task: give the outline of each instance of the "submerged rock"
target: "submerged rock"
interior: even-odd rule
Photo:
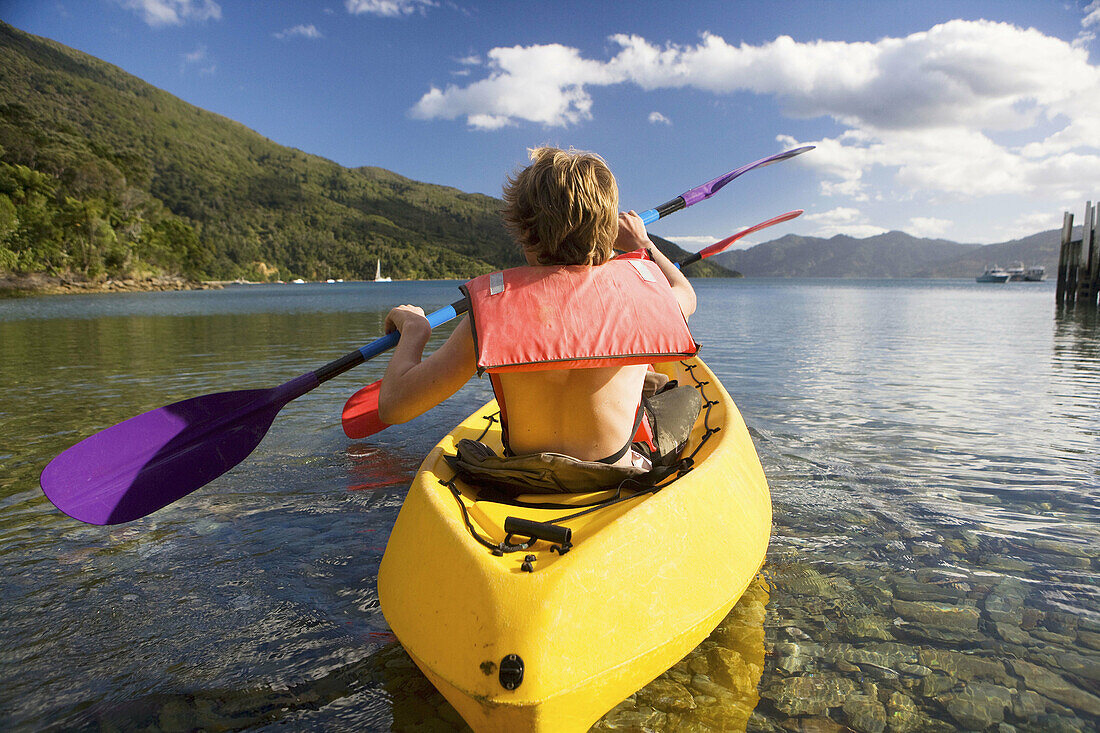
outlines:
[[[1006,578],[999,583],[994,590],[985,600],[985,610],[990,619],[995,622],[1009,624],[1016,627],[1020,627],[1023,620],[1024,601],[1027,595],[1027,590],[1023,582],[1016,578]]]
[[[841,630],[844,634],[853,639],[866,639],[886,641],[892,640],[893,636],[889,631],[890,623],[886,618],[879,616],[861,616],[847,619],[842,624]]]
[[[1026,646],[1034,644],[1035,640],[1025,631],[1015,624],[1010,623],[996,622],[994,626],[999,637],[1003,640],[1011,644]]]
[[[600,730],[621,731],[659,731],[667,729],[668,716],[662,712],[650,709],[646,710],[641,709],[637,710],[627,709],[605,717],[598,725]]]
[[[1065,671],[1093,683],[1100,683],[1100,658],[1096,655],[1086,656],[1072,652],[1054,654],[1059,667]]]
[[[689,690],[684,686],[668,678],[660,677],[652,682],[636,694],[638,699],[652,707],[666,712],[693,710],[697,705]]]
[[[803,564],[795,564],[790,567],[780,576],[776,578],[776,585],[793,594],[800,595],[813,596],[824,599],[832,599],[837,597],[838,591],[831,579],[827,577],[809,565]]]
[[[957,683],[954,678],[946,675],[938,674],[934,674],[921,679],[920,690],[923,697],[931,697],[949,690],[955,687]]]
[[[817,676],[801,676],[777,680],[761,694],[764,698],[772,700],[778,710],[789,716],[823,715],[831,708],[839,707],[856,692],[858,686],[849,678],[829,678]]]
[[[918,625],[953,631],[977,631],[980,615],[977,609],[971,606],[947,604],[927,601],[913,602],[895,599],[893,605],[895,612],[905,619]]]
[[[885,706],[887,729],[894,733],[908,733],[922,729],[922,716],[919,708],[909,696],[899,692],[892,692]]]
[[[1071,543],[1045,539],[1034,539],[1030,543],[1034,548],[1045,552],[1049,552],[1071,557],[1087,559],[1100,557],[1100,552],[1094,547],[1088,545]]]
[[[1004,721],[1005,710],[1011,707],[1013,699],[1012,690],[988,683],[976,682],[967,685],[959,691],[946,693],[938,699],[954,720],[958,722],[962,728],[970,730],[983,730],[994,724]]]
[[[989,679],[1007,685],[1011,680],[1002,661],[998,660],[955,651],[935,649],[922,649],[919,653],[920,663],[930,668],[948,673],[951,677],[964,681],[968,681],[976,679]]]
[[[850,727],[861,733],[883,733],[886,727],[887,716],[885,707],[873,696],[858,696],[845,701],[842,707]]]
[[[1100,633],[1084,630],[1078,630],[1078,641],[1084,645],[1094,650],[1100,651]]]
[[[966,597],[966,593],[961,589],[948,585],[924,583],[905,578],[899,578],[895,585],[895,597],[903,600],[917,602],[921,601],[952,602],[960,600]]]
[[[1013,669],[1024,681],[1028,688],[1048,698],[1059,702],[1069,707],[1086,713],[1093,716],[1100,716],[1100,698],[1072,684],[1059,675],[1049,670],[1021,660],[1010,660]]]
[[[1043,697],[1036,692],[1029,690],[1024,690],[1017,693],[1013,698],[1012,711],[1013,716],[1022,720],[1030,720],[1044,713],[1046,709],[1046,703]]]
[[[1070,636],[1043,629],[1036,629],[1031,632],[1033,636],[1046,642],[1062,647],[1071,647],[1076,639]]]
[[[807,657],[803,656],[802,651],[799,645],[791,642],[780,643],[775,645],[776,665],[777,668],[789,675],[802,671],[806,665]]]

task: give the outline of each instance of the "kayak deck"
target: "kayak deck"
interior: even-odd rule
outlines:
[[[475,730],[586,730],[601,715],[675,663],[701,641],[729,611],[761,567],[771,528],[770,494],[753,444],[732,400],[702,361],[697,358],[658,366],[681,384],[696,384],[706,402],[683,454],[692,457],[692,469],[656,492],[635,496],[625,491],[618,502],[582,514],[584,506],[615,496],[614,492],[518,497],[539,507],[521,506],[486,499],[484,492],[457,479],[443,458],[463,438],[477,439],[501,451],[497,404],[491,401],[452,431],[427,455],[403,505],[379,571],[379,593],[384,616],[414,661]],[[503,528],[508,517],[563,524],[572,530],[572,547],[539,539],[516,552],[493,552],[493,546],[522,544],[526,538],[509,537]]]

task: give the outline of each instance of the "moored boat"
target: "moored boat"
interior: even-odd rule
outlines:
[[[378,578],[381,608],[392,630],[418,666],[475,731],[584,731],[616,704],[652,680],[699,644],[730,610],[761,568],[771,532],[770,494],[755,448],[734,402],[702,361],[695,358],[656,366],[659,370],[701,391],[705,403],[685,449],[686,469],[650,490],[519,497],[509,502],[498,492],[462,483],[444,459],[463,438],[478,439],[500,452],[499,410],[492,400],[437,443],[420,467],[389,539]],[[516,519],[537,523],[517,530]],[[548,539],[531,539],[531,531]]]
[[[1005,270],[995,265],[989,267],[980,275],[976,277],[976,282],[981,283],[1004,283],[1009,280],[1010,274]]]
[[[1045,278],[1045,267],[1041,265],[1034,265],[1026,269],[1023,278],[1024,281],[1031,282],[1042,282]]]

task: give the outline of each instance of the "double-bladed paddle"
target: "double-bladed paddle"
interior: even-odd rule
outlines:
[[[342,424],[345,434],[351,439],[362,439],[379,432],[390,426],[379,418],[378,407],[381,379],[360,389],[347,400],[342,413]],[[804,210],[793,210],[750,227],[690,255],[681,261],[674,264],[681,269],[702,259],[722,252],[735,242],[748,235],[779,223],[791,220],[802,214]],[[458,315],[466,311],[467,305],[466,300],[453,305]]]
[[[188,399],[138,415],[86,438],[54,458],[43,471],[39,480],[44,493],[57,508],[74,518],[92,524],[117,524],[141,518],[195,491],[243,461],[260,442],[283,406],[332,378],[396,346],[400,334],[392,332],[312,372],[308,372],[275,388],[224,392]],[[712,196],[721,187],[747,171],[783,160],[811,149],[807,146],[764,158],[708,182],[655,209],[643,212],[642,219],[648,223]],[[461,301],[427,316],[432,329],[455,318],[465,302]]]

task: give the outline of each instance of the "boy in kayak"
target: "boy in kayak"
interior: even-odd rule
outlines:
[[[451,396],[474,374],[489,371],[502,410],[506,455],[558,454],[583,462],[646,469],[649,461],[631,446],[643,413],[640,402],[650,362],[682,358],[698,350],[687,329],[687,318],[695,311],[696,295],[686,276],[653,245],[635,212],[619,213],[616,180],[602,159],[595,154],[544,147],[531,151],[532,164],[510,179],[504,190],[504,222],[524,251],[528,266],[480,277],[463,286],[472,307],[445,343],[427,358],[422,357],[431,329],[421,309],[407,304],[394,309],[386,316],[385,331],[399,330],[401,337],[385,373],[379,396],[379,418],[389,424],[405,423]],[[635,254],[616,260],[614,250]]]

